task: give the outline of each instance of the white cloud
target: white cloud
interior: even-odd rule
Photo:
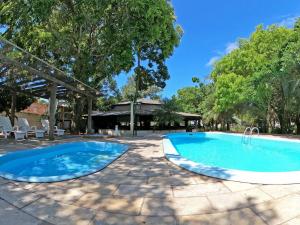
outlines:
[[[231,52],[239,47],[237,42],[231,42],[226,45],[225,54],[227,54],[231,53]]]
[[[214,66],[214,65],[220,58],[220,56],[215,56],[211,58],[210,59],[206,65],[208,67]]]
[[[216,56],[214,56],[211,58],[210,59],[206,65],[207,67],[211,67],[214,66],[215,63],[223,56],[230,53],[234,50],[238,48],[239,46],[238,47],[238,42],[230,42],[229,44],[228,42],[224,51],[218,51]]]
[[[285,17],[283,20],[276,24],[279,26],[283,26],[288,28],[292,28],[299,17],[300,16],[288,16],[290,17]]]

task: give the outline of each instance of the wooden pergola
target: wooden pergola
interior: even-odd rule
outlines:
[[[1,37],[0,38],[0,92],[9,89],[11,93],[12,100],[11,109],[12,116],[14,117],[16,105],[16,97],[18,93],[28,94],[30,96],[49,99],[49,125],[50,123],[49,132],[49,138],[53,140],[54,136],[55,117],[56,109],[56,103],[57,99],[65,99],[74,96],[78,96],[85,97],[88,102],[88,132],[91,133],[92,129],[92,121],[91,117],[92,109],[92,101],[95,97],[99,96],[99,92],[86,84],[75,78],[71,73],[67,73],[59,69],[47,62],[35,56],[11,42]]]

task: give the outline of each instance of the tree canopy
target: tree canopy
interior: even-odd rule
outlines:
[[[204,96],[196,106],[192,106],[193,110],[200,108],[203,115],[205,126],[215,129],[219,123],[224,130],[225,124],[229,125],[235,123],[238,119],[242,124],[259,126],[264,131],[287,133],[295,131],[300,134],[299,108],[300,94],[300,24],[300,18],[296,23],[293,29],[273,25],[265,28],[261,25],[251,34],[249,38],[238,40],[239,47],[221,58],[215,64],[210,75],[211,82],[205,84],[197,89],[194,87],[189,87],[179,90],[176,97],[183,106],[182,108],[188,108],[193,104],[193,99],[202,94]],[[184,95],[191,96],[184,101],[180,101],[184,92],[189,92]]]
[[[170,2],[165,0],[111,0],[107,1],[101,0],[53,0],[49,1],[37,0],[27,1],[19,0],[13,1],[5,0],[0,3],[0,26],[8,27],[3,36],[14,43],[63,70],[72,76],[90,85],[100,89],[104,80],[114,76],[123,71],[128,72],[132,68],[136,68],[138,86],[137,90],[143,89],[154,84],[159,87],[164,87],[165,81],[170,77],[164,60],[172,54],[174,49],[179,43],[182,32],[176,21],[174,10]],[[75,121],[81,120],[82,106],[86,101],[81,99],[73,100]]]

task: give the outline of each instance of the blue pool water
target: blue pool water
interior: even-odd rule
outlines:
[[[31,150],[21,151],[10,153],[0,157],[0,176],[10,179],[21,181],[38,182],[51,182],[65,180],[75,178],[95,172],[103,168],[117,158],[127,150],[127,145],[105,142],[74,142],[70,143],[60,144]]]
[[[247,140],[245,144],[242,140],[242,136],[236,135],[217,133],[195,133],[191,135],[184,133],[178,134],[169,134],[168,137],[178,153],[183,157],[194,162],[204,165],[228,169],[248,171],[261,172],[277,172],[300,171],[300,143],[291,141],[272,139],[252,137],[251,142]]]

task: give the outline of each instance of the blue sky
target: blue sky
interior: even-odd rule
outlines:
[[[235,41],[240,38],[248,37],[254,30],[257,25],[262,24],[266,26],[275,23],[286,26],[291,26],[297,16],[300,16],[300,0],[229,0],[225,1],[221,0],[172,0],[176,15],[178,24],[182,26],[184,33],[180,46],[176,49],[173,55],[167,62],[171,78],[167,81],[167,85],[163,92],[163,96],[169,97],[176,93],[177,90],[183,87],[192,85],[191,77],[196,76],[204,79],[209,73],[211,69],[211,65],[215,60],[236,47]],[[128,75],[122,74],[117,79],[119,87],[125,84]]]

